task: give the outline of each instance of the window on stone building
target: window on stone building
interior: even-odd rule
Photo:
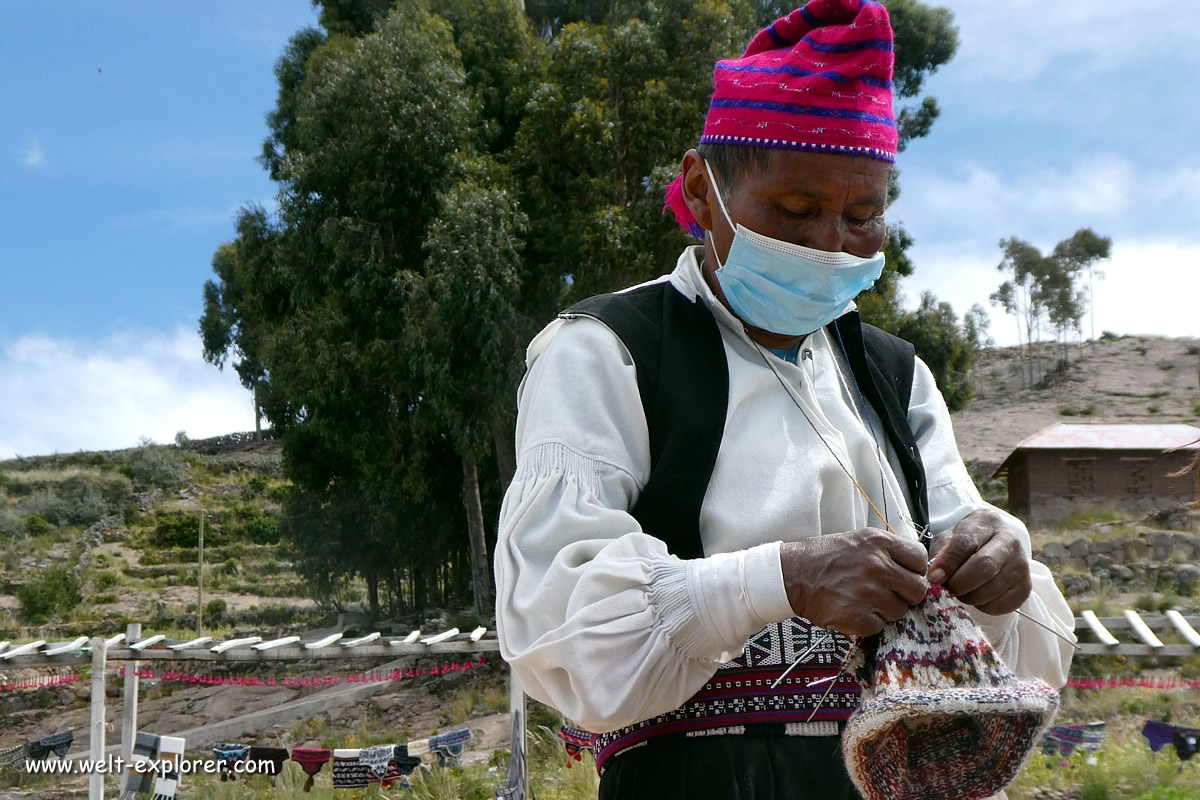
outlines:
[[[1126,465],[1126,493],[1132,495],[1146,495],[1152,492],[1152,479],[1151,470],[1153,459],[1143,458],[1125,458],[1121,460]]]
[[[1065,459],[1067,472],[1067,484],[1068,494],[1074,496],[1089,496],[1095,494],[1094,457],[1085,459]]]

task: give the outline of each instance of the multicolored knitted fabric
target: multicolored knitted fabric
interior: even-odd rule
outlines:
[[[1200,751],[1200,728],[1175,726],[1173,733],[1173,741],[1178,757],[1184,761],[1188,761]]]
[[[59,758],[64,758],[74,741],[74,731],[69,730],[56,733],[46,737],[28,742],[26,746],[29,759],[45,760],[52,753],[58,754]]]
[[[282,772],[284,762],[288,760],[289,756],[288,750],[284,748],[252,745],[248,754],[249,759],[256,762],[258,766],[258,774],[276,776]]]
[[[465,745],[472,737],[472,733],[469,727],[432,736],[428,740],[430,752],[437,755],[437,764],[442,767],[457,766],[459,758],[465,750]]]
[[[318,748],[294,748],[291,752],[291,759],[297,763],[308,777],[303,786],[303,792],[310,792],[313,785],[314,777],[320,772],[323,765],[330,761],[332,755],[330,749]]]
[[[370,783],[372,776],[370,768],[359,760],[360,749],[355,748],[335,749],[332,754],[332,784],[334,789],[349,789],[366,788]]]
[[[1173,744],[1174,726],[1169,723],[1159,721],[1147,720],[1143,727],[1141,733],[1147,740],[1152,751],[1157,752],[1169,744]]]
[[[699,143],[781,149],[863,156],[894,163],[899,138],[892,108],[893,34],[886,8],[873,0],[812,0],[758,32],[740,58],[718,61],[714,73],[714,92]],[[668,187],[666,202],[681,226],[698,237],[702,232],[682,198],[681,176]]]
[[[220,780],[224,782],[228,780],[236,781],[237,774],[234,770],[234,763],[247,759],[250,751],[250,746],[236,743],[217,743],[212,746],[213,755],[220,768]]]
[[[1042,743],[1042,752],[1047,755],[1056,755],[1060,754],[1065,757],[1071,757],[1077,747],[1084,743],[1084,733],[1082,725],[1062,725],[1052,727],[1043,734]]]
[[[572,761],[582,761],[582,752],[586,750],[590,751],[594,744],[594,735],[589,732],[566,725],[562,725],[557,733],[558,738],[562,740],[568,757],[566,763],[568,770],[572,765]]]
[[[1059,704],[1058,692],[1042,681],[1020,681],[996,655],[967,609],[940,586],[931,586],[924,602],[898,621],[887,625],[881,634],[864,641],[855,668],[863,688],[862,706],[848,723],[842,741],[848,773],[866,800],[976,800],[999,792],[1015,777],[1024,761],[1053,720]]]
[[[27,744],[20,744],[0,750],[0,767],[9,766],[15,769],[23,769],[24,765],[23,762],[27,757]]]

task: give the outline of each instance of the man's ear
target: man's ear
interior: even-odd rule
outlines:
[[[700,227],[707,231],[712,231],[712,212],[709,205],[711,186],[704,162],[697,150],[691,149],[684,155],[681,167],[682,181],[681,190],[685,202]]]

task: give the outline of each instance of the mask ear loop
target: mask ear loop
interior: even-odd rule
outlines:
[[[715,172],[705,158],[703,160],[710,183],[717,198],[720,209],[730,228],[736,232],[736,227],[725,205],[722,195],[715,177]],[[713,252],[719,269],[724,268],[720,258],[717,252],[717,247],[714,239],[713,244]]]

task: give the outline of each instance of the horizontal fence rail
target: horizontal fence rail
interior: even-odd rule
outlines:
[[[417,630],[402,638],[375,632],[347,640],[341,633],[320,636],[303,634],[271,639],[258,636],[240,637],[223,640],[205,637],[188,640],[171,640],[160,634],[147,636],[130,643],[122,633],[106,639],[106,659],[110,661],[160,661],[246,664],[317,660],[376,659],[389,660],[397,657],[500,652],[494,631],[478,628],[468,633],[454,629],[424,637]],[[90,638],[80,637],[72,641],[52,643],[41,640],[25,643],[0,642],[0,670],[26,668],[80,665],[90,659]]]
[[[348,639],[342,634],[302,634],[270,639],[258,635],[220,640],[205,636],[189,640],[171,640],[158,633],[130,643],[122,633],[106,639],[108,661],[159,661],[225,663],[283,662],[312,660],[391,659],[396,657],[500,652],[495,632],[481,628],[462,633],[457,628],[426,636],[418,629],[403,637],[375,632]],[[1186,616],[1173,609],[1164,613],[1143,613],[1130,608],[1117,617],[1099,617],[1089,609],[1075,619],[1075,630],[1080,640],[1075,656],[1126,655],[1190,656],[1200,654],[1200,616]],[[0,642],[0,670],[77,665],[87,660],[91,649],[89,637],[80,637],[72,641],[54,642],[39,640],[26,643]]]
[[[1114,655],[1127,655],[1188,656],[1200,654],[1200,633],[1195,629],[1200,623],[1200,616],[1186,616],[1175,610],[1168,611],[1164,614],[1146,613],[1128,609],[1119,617],[1100,618],[1092,611],[1086,610],[1075,620],[1075,629],[1081,640],[1075,656]],[[1159,634],[1181,637],[1184,643],[1164,642]],[[1096,641],[1087,640],[1090,634]]]

